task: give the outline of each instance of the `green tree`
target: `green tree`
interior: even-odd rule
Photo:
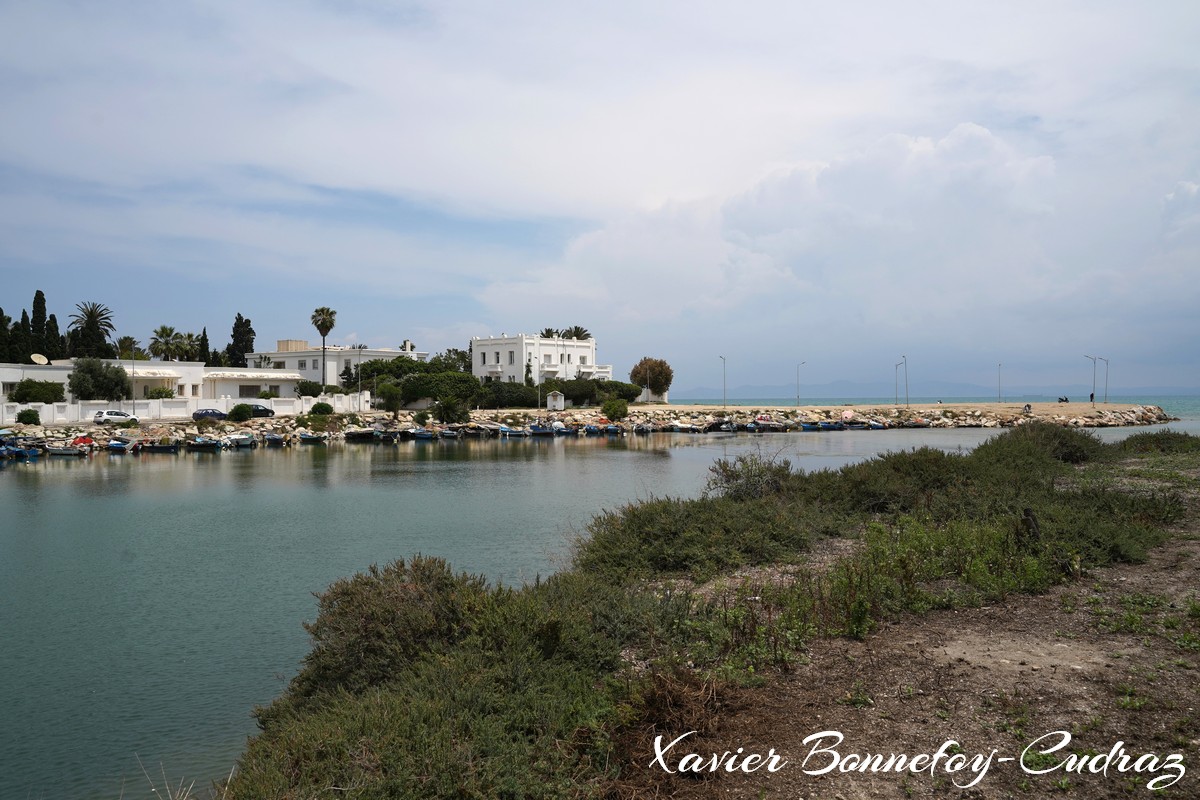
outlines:
[[[45,294],[40,289],[35,292],[33,301],[31,323],[31,346],[32,352],[45,355],[47,350],[46,333],[47,314]]]
[[[246,355],[254,351],[255,333],[250,320],[238,313],[233,324],[230,343],[226,348],[225,353],[228,360],[228,365],[234,367],[248,367]]]
[[[199,353],[199,337],[193,333],[189,332],[180,334],[179,351],[178,356],[180,360],[189,361],[196,361]]]
[[[563,338],[568,339],[586,340],[593,338],[591,333],[585,328],[581,326],[576,325],[563,329],[560,333]]]
[[[0,309],[0,355],[7,363],[12,361],[9,354],[11,318],[4,314],[2,307]]]
[[[66,357],[66,344],[65,337],[61,334],[56,315],[50,314],[47,320],[45,332],[45,349],[43,353],[49,360],[57,360]]]
[[[623,399],[614,397],[605,401],[602,407],[602,414],[608,419],[612,421],[619,421],[625,419],[628,415],[628,403]]]
[[[9,341],[9,361],[13,363],[31,363],[30,357],[32,353],[31,332],[31,326],[28,312],[23,310],[21,320],[13,324],[10,330]]]
[[[459,372],[472,373],[471,355],[467,351],[456,348],[448,348],[447,350],[434,356],[429,359],[429,372]]]
[[[115,352],[108,341],[115,329],[111,310],[103,304],[89,301],[76,304],[76,313],[71,316],[68,330],[72,335],[68,338],[69,355],[76,358],[112,358]]]
[[[214,366],[211,362],[211,357],[212,353],[210,343],[207,334],[206,325],[202,330],[197,345],[196,359],[204,361],[205,366]]]
[[[173,360],[179,356],[182,336],[173,326],[162,325],[153,331],[148,352],[164,361]]]
[[[116,358],[123,360],[148,360],[149,356],[140,346],[139,341],[132,336],[127,335],[118,338],[115,344],[117,353]]]
[[[65,397],[63,384],[57,381],[41,381],[27,378],[17,383],[9,397],[10,401],[16,403],[50,403],[63,402]]]
[[[656,358],[644,357],[634,367],[630,373],[630,381],[641,386],[648,387],[653,394],[661,395],[667,392],[673,380],[673,370],[665,360]]]
[[[454,397],[450,397],[437,402],[432,409],[435,417],[444,424],[466,423],[470,421],[470,411],[460,399]]]
[[[322,392],[323,388],[321,384],[315,381],[307,380],[302,380],[297,382],[295,389],[295,393],[299,396],[318,397]]]
[[[337,312],[327,307],[317,307],[311,317],[311,322],[321,336],[322,342],[322,384],[327,383],[326,372],[326,338],[328,334],[335,326],[336,314]]]
[[[397,418],[399,410],[403,407],[403,398],[402,393],[399,387],[392,383],[388,383],[379,387],[379,396],[382,401],[382,406],[384,410],[389,412],[393,415],[393,419]]]
[[[228,413],[226,419],[231,422],[244,422],[250,420],[253,416],[253,411],[249,405],[244,403],[240,403],[233,406]]]
[[[122,366],[107,364],[96,358],[83,357],[75,360],[74,367],[68,379],[68,386],[74,400],[96,400],[101,399],[111,401],[121,400],[131,396],[132,392],[128,376]]]

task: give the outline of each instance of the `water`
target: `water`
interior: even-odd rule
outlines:
[[[802,469],[834,468],[885,451],[929,445],[949,450],[969,450],[995,431],[928,429],[765,436],[683,435],[597,439],[406,443],[396,446],[353,445],[186,455],[108,456],[7,465],[0,476],[0,691],[0,798],[131,798],[152,796],[137,759],[157,778],[196,780],[199,787],[227,774],[254,728],[248,711],[278,695],[309,646],[300,622],[315,616],[314,592],[369,565],[419,553],[445,557],[456,570],[486,574],[491,581],[518,584],[555,571],[569,554],[569,542],[603,509],[654,496],[696,496],[713,460],[751,450],[782,455]],[[1103,438],[1116,438],[1140,429],[1105,429]],[[1170,426],[1200,432],[1200,419]]]

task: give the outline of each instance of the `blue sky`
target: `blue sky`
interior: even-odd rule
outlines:
[[[223,346],[237,312],[252,319],[261,347],[282,338],[318,338],[307,320],[317,305],[339,311],[330,343],[396,347],[406,337],[426,351],[465,346],[470,337],[582,324],[597,336],[601,359],[622,379],[642,355],[664,357],[676,368],[675,387],[720,386],[723,354],[730,384],[790,385],[802,360],[805,382],[889,382],[902,353],[922,379],[994,385],[998,362],[1012,384],[1054,387],[1091,381],[1089,354],[1110,358],[1113,386],[1200,386],[1200,5],[1182,2],[803,4],[791,2],[515,3],[275,0],[81,3],[0,3],[0,302],[8,315],[28,307],[38,287],[64,322],[80,300],[106,303],[119,330],[145,342],[158,324],[199,332]]]

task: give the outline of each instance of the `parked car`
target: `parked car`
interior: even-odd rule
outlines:
[[[251,404],[252,416],[255,417],[271,417],[275,416],[275,411],[272,409],[260,404]]]
[[[93,423],[98,425],[103,424],[115,424],[132,422],[136,425],[139,421],[138,417],[129,414],[119,410],[105,410],[96,412],[93,418]]]
[[[208,408],[206,409],[200,409],[192,413],[193,420],[199,421],[204,418],[209,418],[217,420],[226,420],[227,414],[217,409]]]

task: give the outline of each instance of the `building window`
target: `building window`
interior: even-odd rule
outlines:
[[[252,385],[240,384],[238,388],[238,397],[242,399],[253,398],[257,398],[261,390],[260,385]]]
[[[516,382],[516,377],[512,375],[508,375],[508,381],[514,383]]]
[[[273,369],[281,370],[285,369],[285,362],[281,361],[275,361],[272,365]]]
[[[572,363],[572,354],[568,352],[567,357],[567,364]]]
[[[515,352],[511,350],[508,353],[508,363],[512,366],[515,362]]]
[[[200,397],[200,384],[191,384],[191,393],[192,397]]]
[[[486,351],[481,351],[481,365],[486,365],[487,363],[486,355]]]
[[[496,365],[500,364],[500,352],[496,351],[494,355],[495,355],[494,362]]]
[[[589,358],[585,355],[581,355],[580,364],[583,365],[587,365],[587,358]]]
[[[268,392],[276,396],[280,395],[280,385],[268,385]]]
[[[351,359],[346,358],[348,359],[344,359],[344,364],[343,369],[348,371],[351,367],[351,363],[352,363]]]
[[[298,361],[298,369],[303,370],[307,369],[307,359],[302,359]]]
[[[543,359],[544,364],[548,365],[552,363],[552,358],[551,354],[544,354]]]

